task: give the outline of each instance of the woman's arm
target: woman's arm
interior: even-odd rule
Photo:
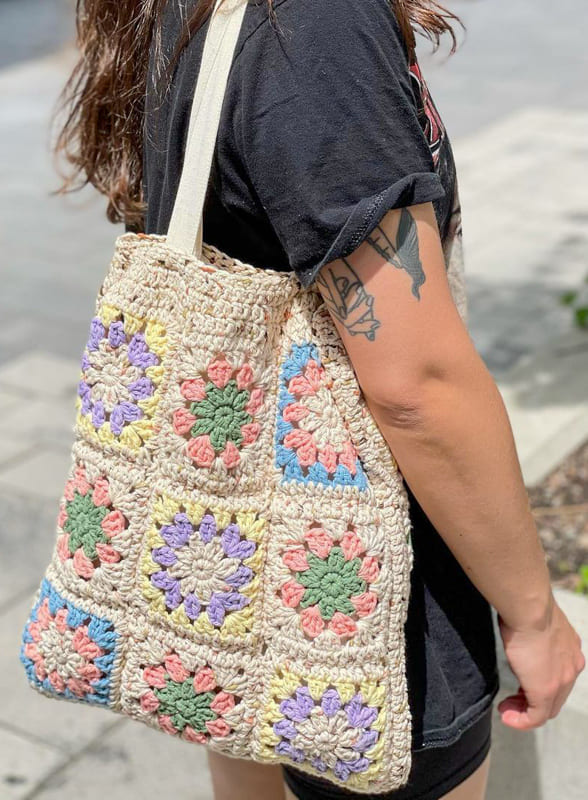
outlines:
[[[438,228],[431,202],[388,212],[379,225],[353,254],[324,266],[317,282],[339,331],[369,407],[416,499],[476,586],[498,612],[506,645],[512,631],[517,639],[510,652],[516,652],[520,635],[543,642],[550,652],[553,645],[570,652],[536,679],[538,653],[532,669],[509,661],[527,690],[526,718],[502,717],[516,727],[532,727],[558,712],[584,663],[577,636],[555,605],[544,554],[531,513],[507,414],[499,391],[472,342],[453,301],[448,284]],[[359,319],[352,309],[359,293],[372,312]]]

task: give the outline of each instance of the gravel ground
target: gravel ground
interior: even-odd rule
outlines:
[[[588,565],[588,440],[567,458],[538,485],[528,489],[529,497],[540,535],[547,554],[550,571],[554,585],[574,590],[579,587],[581,582],[579,571],[583,565]]]

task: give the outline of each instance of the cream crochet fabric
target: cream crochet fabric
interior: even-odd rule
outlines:
[[[227,755],[290,764],[358,792],[384,792],[406,784],[411,764],[411,718],[407,695],[404,634],[412,557],[407,497],[395,461],[369,411],[329,312],[316,288],[303,289],[293,274],[260,269],[235,260],[205,244],[197,255],[172,245],[167,237],[127,233],[116,239],[114,256],[98,296],[82,361],[71,466],[60,505],[54,551],[24,629],[21,658],[31,685],[48,696],[102,706],[185,740],[207,745]],[[460,265],[454,256],[451,291],[461,291]]]

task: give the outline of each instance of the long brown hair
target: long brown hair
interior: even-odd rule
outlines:
[[[145,208],[142,192],[142,153],[144,104],[150,45],[152,41],[160,79],[169,77],[180,53],[196,30],[209,18],[215,0],[198,0],[192,14],[183,27],[183,35],[165,69],[161,65],[160,23],[166,0],[76,0],[76,43],[80,56],[59,97],[54,111],[53,123],[61,112],[66,112],[54,146],[55,165],[64,182],[53,194],[63,194],[80,189],[89,183],[108,198],[106,216],[112,223],[125,222],[132,230],[142,230]],[[450,54],[456,50],[457,42],[450,20],[463,25],[457,16],[432,0],[388,0],[395,13],[406,43],[410,59],[414,60],[415,30],[430,39],[436,51],[442,34],[449,33],[452,40]],[[72,168],[68,175],[62,172],[57,162],[62,155]],[[276,19],[272,0],[267,0],[270,20]]]

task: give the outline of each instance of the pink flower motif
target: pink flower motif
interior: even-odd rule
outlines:
[[[182,682],[188,678],[190,674],[183,665],[179,656],[175,652],[167,655],[164,662],[166,670],[173,681]]]
[[[166,685],[165,674],[165,668],[162,666],[148,666],[143,671],[143,678],[151,687],[163,689]]]
[[[329,623],[329,629],[340,636],[351,636],[356,632],[357,628],[355,621],[350,617],[338,611],[336,611]]]
[[[182,737],[186,740],[193,743],[206,744],[208,740],[205,734],[197,732],[190,725],[186,725],[182,734]]]
[[[195,691],[199,693],[211,691],[216,687],[216,680],[213,672],[210,667],[203,667],[195,674],[193,682]]]
[[[339,462],[348,469],[351,474],[355,476],[357,464],[357,452],[351,441],[346,441],[339,456]]]
[[[340,539],[340,545],[346,560],[350,560],[360,555],[365,549],[361,540],[355,531],[350,530],[345,532],[344,536]]]
[[[245,407],[246,412],[253,416],[259,411],[263,403],[264,397],[264,393],[262,389],[258,387],[256,387],[251,390],[249,401]]]
[[[294,580],[290,580],[284,584],[281,589],[282,599],[286,607],[292,608],[296,608],[299,604],[305,591],[305,588]]]
[[[249,364],[245,364],[240,368],[236,374],[236,380],[238,389],[241,390],[246,388],[250,385],[253,380],[253,370]]]
[[[222,691],[217,694],[210,707],[214,712],[220,716],[224,715],[235,707],[235,699],[233,695],[224,691]]]
[[[301,625],[305,633],[311,638],[315,638],[323,632],[325,623],[321,616],[318,606],[312,606],[303,610],[300,615],[300,619]]]
[[[109,484],[107,479],[103,477],[99,477],[94,483],[92,498],[94,505],[99,506],[111,506],[111,501],[109,493]]]
[[[303,466],[311,466],[317,462],[317,449],[311,432],[300,429],[294,429],[286,434],[283,441],[285,447],[296,451],[299,462]]]
[[[141,696],[140,703],[142,710],[148,713],[153,713],[159,708],[160,702],[157,697],[152,690],[149,690]]]
[[[324,466],[328,473],[334,473],[337,467],[338,457],[336,450],[330,443],[327,443],[319,454],[318,460]]]
[[[365,617],[372,613],[377,605],[378,599],[376,594],[368,591],[354,597],[350,597],[350,601],[354,606],[359,617]]]
[[[303,403],[293,402],[284,407],[283,413],[283,417],[286,422],[297,422],[309,414],[309,410]]]
[[[110,538],[111,538],[122,532],[126,527],[126,519],[120,510],[114,509],[107,514],[102,521],[101,526],[105,534]]]
[[[310,550],[321,559],[323,559],[327,557],[333,546],[333,538],[322,528],[311,528],[305,533],[304,538],[307,543]]]
[[[90,485],[86,478],[85,470],[82,465],[78,465],[74,472],[74,476],[73,480],[75,489],[82,495],[86,495],[90,489]]]
[[[114,549],[111,545],[103,543],[96,543],[96,551],[101,562],[105,564],[111,564],[118,563],[122,558],[120,553]]]
[[[67,561],[71,556],[68,546],[69,534],[63,533],[58,536],[56,544],[56,551],[61,561]]]
[[[159,715],[158,720],[160,728],[165,732],[171,735],[176,736],[178,732],[174,726],[169,715]]]
[[[205,725],[207,729],[211,736],[221,737],[225,737],[229,734],[231,729],[227,722],[221,718],[211,721],[206,721]]]
[[[309,569],[309,567],[306,552],[302,547],[294,549],[288,550],[283,554],[282,559],[285,565],[292,571],[303,571]]]
[[[199,466],[206,467],[211,467],[215,457],[215,452],[208,435],[200,435],[188,441],[187,450],[190,456]]]
[[[195,402],[205,399],[206,395],[205,386],[205,381],[200,377],[197,378],[186,380],[181,384],[180,390],[185,399]]]
[[[227,384],[231,377],[234,370],[225,357],[219,356],[207,366],[207,373],[212,382],[219,388],[223,388]]]
[[[226,444],[220,455],[227,469],[230,469],[236,466],[240,460],[240,455],[239,451],[233,442],[229,440]]]
[[[247,445],[251,444],[256,441],[259,435],[260,431],[260,424],[256,422],[252,422],[241,426],[241,431],[243,438],[242,445]]]
[[[85,554],[81,548],[75,551],[72,559],[74,568],[76,572],[79,576],[88,580],[91,578],[95,570],[93,562]]]
[[[376,581],[379,575],[380,570],[377,558],[373,556],[366,556],[363,560],[362,564],[358,572],[358,576],[369,583],[372,583]]]
[[[183,436],[189,433],[197,418],[186,408],[175,409],[173,416],[173,429],[176,434]]]

